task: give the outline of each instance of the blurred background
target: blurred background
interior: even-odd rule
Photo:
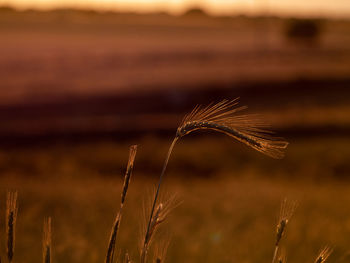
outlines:
[[[249,105],[248,113],[260,113],[271,125],[271,129],[291,143],[283,160],[273,160],[223,135],[208,133],[193,134],[180,141],[173,152],[164,184],[164,191],[171,195],[176,193],[183,202],[174,212],[165,228],[173,237],[169,247],[168,262],[252,262],[269,260],[272,255],[275,224],[281,198],[286,196],[300,200],[300,206],[285,242],[291,261],[311,261],[322,246],[329,243],[336,245],[333,261],[349,263],[350,227],[349,195],[350,157],[350,6],[349,0],[319,1],[233,0],[172,1],[158,0],[78,0],[74,1],[52,0],[0,0],[0,195],[2,199],[0,211],[3,216],[6,189],[19,189],[19,211],[16,261],[37,262],[41,256],[41,226],[44,216],[53,215],[54,233],[54,259],[64,262],[99,262],[103,260],[111,226],[118,205],[121,185],[130,145],[139,144],[135,168],[119,242],[122,255],[127,250],[137,260],[139,234],[137,230],[143,200],[149,197],[160,173],[167,149],[183,116],[196,105],[240,97],[241,105]],[[5,240],[0,240],[0,255],[5,255]]]

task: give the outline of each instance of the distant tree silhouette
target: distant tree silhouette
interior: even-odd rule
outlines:
[[[287,21],[286,31],[285,33],[287,38],[292,41],[296,41],[306,43],[315,43],[319,39],[321,32],[321,23],[319,20],[311,19],[294,19]]]
[[[16,10],[12,8],[13,7],[7,6],[0,6],[0,12],[13,12]]]
[[[208,16],[208,15],[204,10],[199,7],[194,7],[189,9],[183,14],[186,16]]]

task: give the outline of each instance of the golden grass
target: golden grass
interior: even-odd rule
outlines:
[[[212,259],[208,262],[214,262],[219,259],[227,260],[228,255],[223,254],[221,257],[215,254],[215,250],[221,250],[215,244],[219,243],[226,252],[233,250],[240,251],[244,251],[248,248],[250,253],[245,256],[251,255],[250,245],[246,245],[236,244],[239,239],[241,244],[244,241],[252,242],[252,236],[256,237],[256,229],[254,229],[254,222],[252,218],[256,221],[257,213],[249,220],[243,216],[236,213],[238,210],[242,214],[242,204],[247,205],[245,202],[239,202],[238,207],[233,208],[232,200],[236,200],[247,194],[249,195],[249,191],[254,191],[254,194],[250,193],[250,196],[255,196],[250,201],[249,207],[256,209],[265,202],[272,202],[271,196],[280,197],[282,189],[280,185],[273,180],[266,183],[259,184],[259,180],[251,182],[243,187],[234,183],[226,183],[220,182],[221,178],[214,178],[207,187],[203,187],[203,183],[197,184],[196,180],[191,181],[186,178],[185,182],[180,189],[184,191],[189,192],[188,199],[197,203],[197,207],[192,205],[176,222],[170,225],[175,227],[179,227],[181,220],[188,220],[188,215],[197,209],[202,209],[202,211],[212,210],[217,219],[222,220],[228,220],[224,225],[228,226],[235,225],[233,219],[241,216],[241,220],[237,225],[237,231],[243,230],[245,225],[254,230],[244,239],[240,239],[238,235],[234,235],[228,245],[220,242],[221,234],[229,232],[224,227],[220,233],[214,232],[209,242],[205,235],[193,235],[203,243],[203,246],[198,249],[197,242],[188,235],[189,231],[193,232],[198,225],[198,218],[205,226],[205,220],[214,221],[213,215],[206,214],[207,218],[200,214],[196,221],[189,227],[184,229],[182,243],[177,240],[178,246],[182,249],[172,253],[168,258],[170,262],[178,262],[185,258],[192,262],[201,262]],[[67,188],[66,182],[62,182],[60,177],[61,189],[58,193],[52,193],[46,189],[53,189],[53,184],[49,188],[41,186],[34,191],[32,190],[31,194],[43,193],[52,197],[57,203],[54,204],[56,208],[61,199],[61,194],[67,194],[67,198],[68,202],[62,207],[64,211],[71,205],[75,215],[79,206],[75,205],[73,196],[78,196],[82,194],[83,198],[80,201],[89,203],[89,207],[93,206],[90,201],[98,196],[102,199],[95,204],[98,209],[105,208],[104,213],[95,213],[101,215],[100,221],[92,220],[93,211],[88,208],[83,219],[75,222],[81,225],[84,220],[91,220],[92,225],[96,227],[96,222],[101,222],[108,213],[111,205],[114,205],[114,201],[110,196],[113,191],[107,191],[115,188],[115,183],[112,187],[105,178],[101,181],[97,180],[100,184],[96,184],[92,181],[89,189],[100,190],[94,194],[88,191],[83,194],[85,190],[84,186],[81,182],[77,184],[71,189]],[[128,190],[136,152],[136,147],[131,147],[128,166],[124,179],[124,184],[122,190],[120,208],[111,232],[106,259],[106,262],[113,262],[115,250],[116,239],[126,195]],[[144,238],[144,243],[141,252],[141,262],[147,262],[147,255],[149,254],[150,244],[155,232],[168,215],[169,209],[166,209],[166,203],[160,202],[156,207],[156,198],[153,204],[156,213],[152,214]],[[6,218],[7,244],[7,253],[10,263],[14,254],[16,220],[17,216],[17,192],[8,193],[7,202]],[[275,245],[274,262],[277,257],[281,240],[284,235],[286,226],[289,222],[295,208],[295,204],[291,203],[283,202],[275,236]],[[49,245],[44,248],[44,262],[50,262],[51,258],[51,238],[49,243],[48,238],[44,238],[44,243]],[[317,263],[322,263],[326,261],[332,251],[328,247],[319,254],[316,260]],[[328,205],[328,208],[335,209],[333,201],[327,204],[325,197],[326,195],[321,195],[319,200],[323,200],[319,204],[323,206]],[[98,262],[98,256],[94,259],[92,253],[91,256],[85,259],[81,256],[76,258],[85,262]],[[191,244],[188,249],[193,249],[192,256],[184,256],[181,252],[181,257],[179,258],[180,251],[186,251],[187,244]],[[313,225],[307,224],[306,226],[317,231],[325,230],[321,223]],[[318,195],[320,190],[315,184],[312,184],[310,193]],[[156,262],[163,262],[165,255],[159,256],[159,253],[154,253]],[[135,226],[135,222],[128,217],[127,221],[129,226],[128,231],[130,231]],[[174,142],[169,151],[162,172],[163,176]],[[344,196],[342,198],[347,201],[347,191],[337,185],[337,194],[339,194],[339,189],[343,189]],[[139,202],[134,202],[130,209],[135,210],[140,210]],[[45,229],[46,235],[51,237],[51,228],[47,226],[52,224],[47,223]],[[131,240],[131,244],[135,246],[135,239],[128,232],[127,240]],[[129,255],[125,253],[124,262],[131,262]],[[69,235],[74,240],[70,244],[78,244],[70,230]],[[233,254],[229,256],[231,260],[237,261],[237,254]],[[97,235],[101,235],[102,223],[96,230]],[[209,259],[209,245],[214,247],[210,252],[213,252],[213,256]],[[144,186],[144,182],[138,185],[138,189],[143,192]],[[206,231],[213,231],[216,227],[205,227]],[[61,239],[61,245],[69,243],[69,239],[65,240]],[[278,257],[278,262],[285,262],[284,257]],[[93,243],[96,245],[98,237],[94,235]],[[261,260],[267,258],[262,255],[255,257]],[[287,188],[294,187],[288,181]],[[30,185],[25,184],[24,189],[29,189]],[[305,225],[301,230],[302,233],[306,232]],[[328,188],[327,188],[328,193],[336,190]],[[90,232],[94,231],[91,226],[87,228]],[[240,257],[240,262],[245,262],[244,257]],[[305,214],[312,209],[304,209]],[[217,212],[218,207],[220,207],[224,210]],[[328,227],[333,227],[337,224],[329,224]],[[297,244],[306,239],[302,237]],[[60,219],[60,214],[56,214],[59,221]],[[119,242],[122,249],[123,247],[123,242]],[[60,185],[54,185],[56,190]],[[159,191],[159,182],[156,197]],[[309,217],[314,220],[316,216]],[[294,228],[294,231],[290,231],[292,234],[296,232]],[[305,261],[298,259],[299,263]],[[300,184],[296,187],[300,190]],[[225,192],[224,198],[220,198]],[[271,252],[269,247],[266,251]],[[196,195],[202,191],[202,194]],[[260,208],[259,212],[263,212]],[[265,239],[268,236],[264,235]],[[124,235],[124,242],[126,240]],[[47,253],[49,247],[49,253]],[[92,251],[95,251],[92,247]],[[71,261],[76,262],[72,259]]]
[[[184,180],[174,178],[168,181],[168,192],[178,192],[185,201],[172,212],[172,216],[168,217],[166,227],[173,234],[165,262],[183,262],[184,258],[191,262],[218,262],[215,260],[244,262],[271,261],[276,234],[274,230],[274,216],[278,210],[278,204],[281,196],[296,196],[303,201],[288,225],[288,232],[283,238],[282,246],[287,248],[289,262],[312,262],[321,246],[328,243],[335,245],[335,252],[332,256],[333,262],[347,253],[350,231],[346,224],[350,215],[346,207],[340,205],[350,201],[347,186],[330,181],[316,184],[312,182],[297,180],[292,181],[263,178],[248,178],[244,176],[236,178],[222,177],[207,180],[191,178]],[[16,243],[15,262],[37,262],[41,260],[40,246],[34,244],[39,243],[41,228],[37,223],[43,216],[49,213],[55,218],[55,262],[100,262],[105,260],[106,245],[108,241],[109,222],[113,219],[115,199],[121,193],[115,189],[123,184],[118,179],[92,178],[83,181],[79,178],[60,181],[44,182],[40,180],[32,180],[29,184],[24,177],[12,182],[1,178],[1,185],[8,188],[17,185],[21,194],[21,200],[28,200],[20,206],[20,212]],[[134,179],[129,190],[127,201],[127,209],[124,210],[122,226],[118,234],[118,251],[128,251],[131,259],[137,259],[139,252],[136,246],[139,234],[138,227],[140,220],[140,204],[144,198],[144,186],[150,183],[148,180]],[[154,241],[156,246],[159,240],[158,235]],[[56,192],[50,191],[55,186]],[[152,249],[149,253],[153,256]]]

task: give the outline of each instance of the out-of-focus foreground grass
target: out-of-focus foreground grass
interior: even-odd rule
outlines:
[[[185,139],[177,145],[169,164],[162,194],[171,196],[176,194],[181,203],[171,214],[155,242],[164,240],[170,234],[171,240],[166,262],[268,262],[272,257],[277,219],[281,200],[285,197],[299,200],[300,204],[288,227],[282,247],[286,247],[288,262],[312,262],[322,247],[328,244],[336,246],[330,262],[345,262],[349,261],[350,227],[350,212],[347,205],[350,201],[348,180],[350,165],[346,159],[350,152],[349,141],[345,138],[296,140],[291,142],[285,160],[272,160],[224,137],[193,136]],[[60,145],[27,149],[2,150],[0,157],[1,178],[0,185],[1,200],[0,215],[5,215],[5,189],[19,189],[19,205],[15,257],[16,262],[37,262],[41,256],[42,224],[45,216],[53,216],[53,257],[56,262],[103,262],[112,224],[119,204],[123,172],[127,163],[128,147],[132,142],[114,142],[77,144],[69,146]],[[133,176],[117,243],[117,247],[122,253],[129,252],[137,262],[144,203],[150,199],[167,149],[168,140],[148,137],[138,141],[139,147]],[[5,255],[4,227],[0,226],[1,255]]]

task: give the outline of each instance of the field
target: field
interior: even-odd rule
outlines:
[[[286,158],[280,161],[272,160],[224,137],[204,136],[184,139],[175,149],[163,187],[163,196],[176,195],[181,204],[175,208],[162,228],[161,234],[156,240],[171,237],[166,262],[254,262],[271,260],[274,246],[275,232],[281,200],[285,197],[299,202],[299,206],[288,227],[283,245],[286,249],[289,262],[310,262],[316,257],[320,249],[326,245],[332,245],[335,249],[329,262],[348,262],[349,226],[350,215],[346,205],[349,201],[348,182],[341,176],[348,176],[350,168],[346,158],[350,154],[348,140],[339,138],[327,140],[295,140],[289,147]],[[53,217],[53,257],[55,261],[76,262],[100,262],[104,259],[110,231],[119,204],[123,173],[127,160],[128,144],[107,142],[65,146],[54,146],[32,150],[29,158],[26,149],[2,152],[2,174],[6,175],[1,178],[1,197],[5,200],[5,189],[19,189],[19,209],[15,261],[34,262],[40,260],[43,217],[50,215]],[[117,248],[124,254],[127,250],[134,260],[138,261],[143,208],[151,198],[167,145],[167,139],[146,138],[141,140],[117,244]],[[4,240],[1,239],[2,255],[4,255]],[[4,215],[4,201],[1,209]],[[3,163],[9,163],[7,168]]]
[[[6,254],[5,227],[6,191],[17,188],[19,205],[14,262],[39,262],[42,256],[42,225],[47,215],[52,217],[53,236],[52,262],[102,262],[105,258],[110,232],[119,207],[123,181],[130,144],[139,146],[116,246],[121,259],[128,251],[134,263],[139,261],[141,226],[145,224],[144,210],[150,209],[150,204],[168,147],[183,116],[196,105],[240,97],[241,105],[249,105],[248,113],[258,113],[271,125],[271,129],[290,143],[283,160],[274,160],[224,135],[202,132],[189,135],[179,141],[172,154],[161,190],[162,200],[175,196],[178,204],[166,219],[154,240],[151,251],[157,244],[170,242],[165,262],[271,262],[275,244],[276,229],[281,201],[285,198],[298,201],[299,205],[282,239],[282,247],[286,250],[287,262],[313,262],[321,249],[329,244],[334,250],[328,262],[350,262],[349,160],[350,152],[350,89],[350,20],[332,20],[322,19],[313,21],[320,31],[315,38],[289,38],[286,32],[292,25],[304,21],[274,17],[211,17],[204,14],[177,16],[164,14],[100,13],[86,10],[18,11],[2,6],[0,14],[0,256],[4,263]]]

